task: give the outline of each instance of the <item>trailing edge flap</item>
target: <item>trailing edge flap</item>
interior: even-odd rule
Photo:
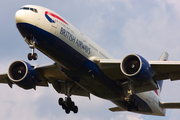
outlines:
[[[159,106],[162,108],[172,109],[176,109],[180,108],[180,103],[169,103],[163,102],[159,102]]]
[[[114,108],[110,108],[108,109],[113,112],[122,111],[126,111],[118,107],[112,107]]]

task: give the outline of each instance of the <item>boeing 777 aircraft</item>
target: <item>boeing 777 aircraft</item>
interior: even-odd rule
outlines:
[[[19,60],[12,62],[9,67],[7,74],[0,74],[0,83],[7,83],[12,89],[13,83],[24,89],[36,89],[37,86],[44,86],[48,87],[50,83],[58,93],[64,94],[68,97],[64,99],[59,97],[58,103],[67,114],[71,111],[78,113],[78,108],[71,98],[71,95],[76,95],[88,97],[92,94],[103,99],[109,100],[116,105],[108,110],[112,111],[129,111],[144,114],[164,116],[166,108],[180,108],[180,103],[165,103],[160,101],[160,96],[163,80],[168,79],[172,80],[172,81],[180,79],[180,61],[168,61],[168,53],[164,51],[159,61],[149,61],[137,54],[130,54],[126,56],[121,60],[112,58],[108,53],[78,30],[61,16],[54,12],[46,8],[34,5],[25,5],[18,10],[15,15],[15,20],[17,28],[27,44],[28,44],[33,51],[27,55],[29,60],[36,60],[38,57],[34,50],[37,49],[53,60],[53,64],[38,66],[31,65],[27,62]]]

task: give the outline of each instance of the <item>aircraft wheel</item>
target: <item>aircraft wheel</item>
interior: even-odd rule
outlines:
[[[132,109],[132,108],[129,104],[127,107],[128,112],[129,111],[133,110]]]
[[[68,96],[66,100],[68,104],[72,102],[71,98],[69,97]]]
[[[70,109],[68,108],[65,109],[66,114],[69,114],[70,113]]]
[[[37,53],[34,53],[32,57],[34,59],[32,60],[37,60],[38,56],[37,57]]]
[[[136,108],[135,106],[136,111],[139,111],[140,109],[139,105],[137,104]]]
[[[59,98],[59,102],[58,100],[59,105],[62,105],[63,103],[63,98]]]
[[[74,106],[73,112],[76,113],[78,112],[78,107],[76,106]]]
[[[32,54],[30,52],[28,55],[28,60],[32,60]]]
[[[62,109],[66,109],[66,105],[64,104],[62,104]]]
[[[138,103],[135,99],[134,104],[135,107],[138,106]]]
[[[71,102],[71,110],[73,110],[75,106],[75,103],[73,102]]]

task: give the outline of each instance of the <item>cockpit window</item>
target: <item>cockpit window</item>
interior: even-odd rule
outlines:
[[[37,9],[34,9],[34,12],[38,13]]]
[[[28,10],[30,9],[28,7],[24,7],[21,9]]]
[[[31,11],[33,11],[33,8],[30,8]]]
[[[38,13],[37,9],[34,8],[24,7],[20,9],[26,10],[30,10],[36,13]]]

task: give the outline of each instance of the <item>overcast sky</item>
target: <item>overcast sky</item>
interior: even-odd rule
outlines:
[[[98,44],[112,55],[115,59],[121,59],[128,54],[133,53],[139,54],[148,60],[158,60],[165,49],[170,55],[168,60],[180,61],[180,1],[178,0],[124,0],[48,0],[1,0],[0,3],[0,48],[0,72],[4,73],[7,71],[9,64],[15,60],[23,60],[27,61],[27,54],[31,51],[17,30],[14,17],[15,13],[21,6],[29,4],[44,6],[56,12],[72,24],[78,29]],[[32,90],[24,90],[14,85],[12,90],[7,86],[9,85],[0,84],[0,120],[7,120],[17,119],[22,120],[55,120],[59,119],[66,120],[139,120],[179,120],[180,114],[180,110],[167,110],[166,117],[161,117],[144,115],[125,112],[121,112],[113,113],[108,110],[108,108],[116,106],[110,102],[91,95],[91,100],[84,97],[74,97],[72,98],[78,106],[79,110],[78,114],[71,113],[67,116],[65,113],[57,103],[59,97],[65,97],[56,92],[51,85],[48,88],[38,87],[36,91]],[[179,92],[180,81],[172,82],[168,80],[164,82],[161,96],[161,100],[166,102],[175,101],[180,102],[180,96]],[[39,57],[37,61],[31,61],[30,64],[35,65],[54,62],[44,55],[37,51]]]

